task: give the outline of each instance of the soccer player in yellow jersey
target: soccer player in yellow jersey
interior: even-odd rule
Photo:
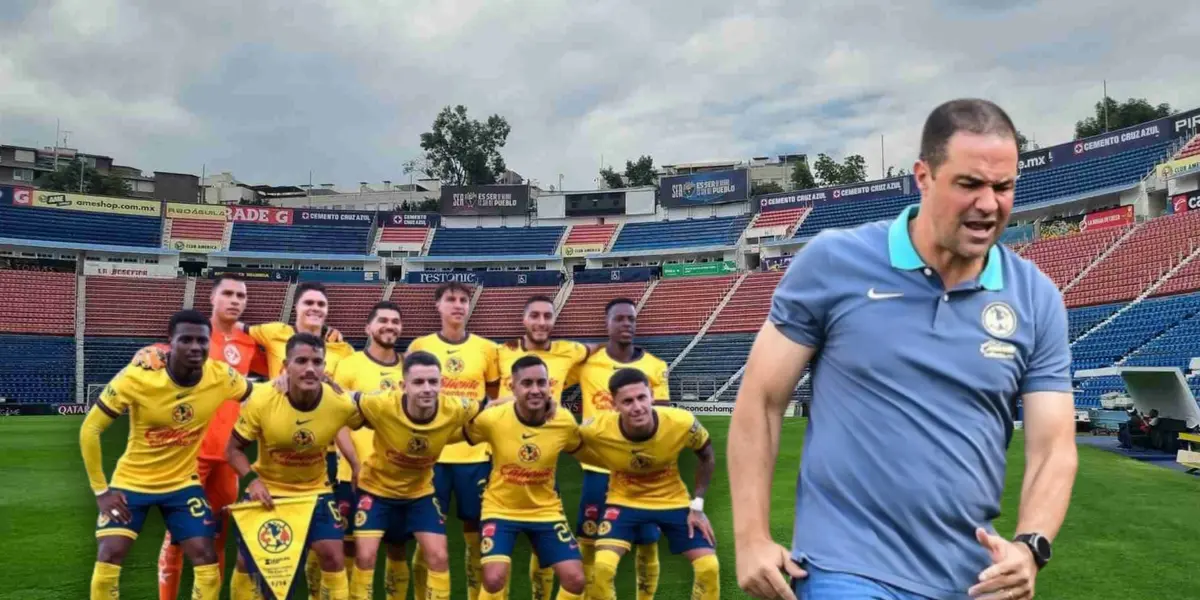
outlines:
[[[551,400],[560,404],[563,391],[571,379],[576,376],[575,371],[587,358],[590,351],[589,347],[574,341],[552,339],[556,316],[552,299],[543,295],[534,295],[526,301],[522,317],[525,333],[523,337],[508,342],[498,348],[498,369],[502,376],[499,392],[500,397],[513,396],[512,378],[509,374],[513,364],[522,357],[529,355],[538,356],[548,367]],[[530,561],[530,577],[533,600],[549,600],[553,587],[553,571],[540,565],[536,558]]]
[[[710,524],[704,513],[704,498],[715,467],[715,459],[708,433],[694,416],[685,410],[655,406],[649,378],[637,368],[622,368],[612,375],[608,385],[616,410],[603,412],[579,428],[583,448],[576,456],[583,462],[602,465],[612,471],[603,518],[598,527],[593,577],[588,590],[588,600],[609,600],[615,597],[613,583],[620,557],[629,550],[645,525],[656,525],[666,535],[671,553],[684,555],[693,564],[694,582],[691,597],[695,600],[719,600],[719,564],[714,551],[715,538]],[[695,474],[695,497],[689,501],[688,489],[679,475],[678,460],[683,449],[692,449],[699,459]]]
[[[437,357],[442,367],[441,393],[447,396],[477,400],[487,397],[496,398],[500,379],[496,358],[497,346],[491,340],[469,333],[465,327],[470,305],[471,291],[461,282],[448,282],[435,288],[435,305],[441,320],[440,332],[418,338],[409,345],[408,352],[425,351]],[[447,445],[442,451],[434,470],[434,489],[440,506],[449,508],[453,496],[458,518],[462,523],[466,549],[466,583],[470,600],[477,600],[481,583],[479,526],[482,494],[491,470],[488,445],[484,444],[472,445],[460,442]],[[424,599],[426,566],[422,546],[418,543],[413,562],[413,579],[416,598]]]
[[[669,404],[667,364],[645,350],[634,345],[637,318],[636,303],[628,298],[617,298],[609,302],[605,309],[608,344],[592,352],[579,371],[579,379],[582,395],[582,414],[584,421],[614,410],[613,399],[608,387],[609,380],[616,371],[628,367],[637,369],[648,376],[653,399],[656,404]],[[583,462],[584,480],[576,526],[576,533],[581,545],[585,574],[591,583],[597,531],[606,502],[606,496],[609,485],[609,471],[594,464]],[[660,567],[658,552],[659,529],[655,524],[649,523],[639,529],[633,542],[636,546],[637,600],[653,600],[657,589]]]
[[[119,598],[120,567],[137,537],[151,507],[157,506],[171,535],[195,567],[193,600],[218,600],[222,579],[213,542],[216,521],[200,484],[197,458],[209,421],[228,398],[244,399],[251,391],[251,384],[229,365],[208,359],[211,330],[209,319],[193,309],[174,313],[169,322],[170,349],[164,369],[154,371],[128,365],[108,384],[86,418],[80,432],[80,445],[90,485],[95,493],[99,510],[96,528],[98,551],[90,588],[91,600]],[[130,431],[126,449],[117,464],[110,487],[103,473],[100,436],[126,409],[130,414]]]
[[[398,390],[403,383],[403,370],[400,356],[395,347],[402,330],[402,321],[399,307],[390,301],[382,301],[375,304],[369,313],[365,329],[368,339],[367,347],[342,360],[334,367],[331,375],[334,382],[344,390],[350,392],[368,392]],[[357,500],[354,488],[356,472],[347,457],[339,456],[335,497],[339,510],[346,521],[345,556],[352,589],[354,585],[353,561],[356,554],[354,512]],[[408,567],[404,560],[404,545],[395,545],[389,552],[387,571],[388,590],[398,590],[394,600],[407,593]],[[373,451],[373,431],[365,427],[351,431],[345,428],[338,436],[347,436],[350,440],[343,440],[342,446],[354,447],[358,464],[364,464]],[[374,567],[373,561],[368,577],[373,577]]]
[[[362,396],[359,405],[367,425],[375,430],[374,451],[363,467],[358,508],[354,518],[357,529],[357,571],[352,577],[351,600],[371,600],[371,579],[381,538],[392,542],[414,536],[422,546],[428,570],[425,600],[448,600],[450,596],[449,564],[444,511],[434,491],[434,466],[443,449],[452,439],[462,439],[463,428],[482,408],[479,400],[440,394],[442,378],[439,360],[431,352],[408,352],[405,358],[403,391],[395,390]],[[393,599],[401,600],[406,589]],[[389,588],[389,600],[394,595]]]
[[[246,489],[249,498],[272,508],[273,498],[318,495],[307,540],[321,570],[319,587],[320,599],[347,600],[349,592],[343,554],[344,522],[335,502],[324,460],[325,450],[343,427],[358,428],[364,422],[354,400],[324,382],[324,342],[312,334],[300,333],[290,339],[286,346],[287,394],[281,393],[272,386],[258,386],[243,406],[227,448],[228,461],[243,480],[251,476]],[[256,598],[254,585],[250,579],[246,556],[240,552],[231,590],[233,600]],[[243,450],[257,442],[258,458],[252,468]]]
[[[464,436],[470,443],[487,442],[492,447],[493,471],[483,495],[481,545],[483,568],[483,590],[479,600],[498,600],[504,597],[509,575],[512,551],[518,534],[524,533],[530,541],[538,562],[554,571],[561,583],[558,600],[579,600],[586,586],[578,544],[566,519],[561,499],[555,488],[556,467],[561,452],[574,453],[580,449],[579,428],[573,416],[567,410],[556,410],[557,404],[551,396],[550,376],[545,361],[531,354],[517,359],[509,372],[516,401],[482,412],[465,427]]]

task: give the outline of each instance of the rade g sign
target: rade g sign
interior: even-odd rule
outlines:
[[[237,222],[281,225],[290,226],[293,221],[293,210],[286,208],[278,208],[255,206],[232,206],[228,208],[227,216],[230,221]]]

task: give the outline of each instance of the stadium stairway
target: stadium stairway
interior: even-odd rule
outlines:
[[[742,276],[738,275],[718,275],[660,280],[640,310],[638,330],[642,336],[679,334],[684,333],[694,334],[700,331],[708,319],[720,305],[733,285]]]
[[[1122,228],[1083,232],[1073,235],[1056,238],[1037,240],[1025,247],[1022,256],[1034,262],[1061,290],[1077,279],[1086,270],[1114,248],[1120,245],[1121,241],[1131,234],[1136,225]]]

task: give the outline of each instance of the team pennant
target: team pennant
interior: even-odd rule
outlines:
[[[286,599],[296,574],[303,567],[302,560],[317,497],[312,496],[274,499],[274,510],[267,510],[257,501],[234,504],[229,509],[251,559],[254,569],[266,584],[275,600]]]

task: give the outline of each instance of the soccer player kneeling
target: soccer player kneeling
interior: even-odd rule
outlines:
[[[233,367],[208,359],[211,329],[208,317],[188,309],[172,315],[168,329],[171,344],[164,369],[152,370],[129,364],[108,384],[82,424],[80,441],[84,464],[100,510],[96,528],[99,549],[89,592],[92,600],[119,598],[120,567],[137,537],[151,507],[159,508],[172,539],[177,541],[194,566],[194,600],[218,600],[221,584],[221,575],[213,542],[217,523],[199,481],[197,457],[209,422],[227,398],[245,398],[252,386]],[[126,409],[130,414],[130,433],[127,446],[114,471],[111,488],[106,482],[102,466],[100,435]]]
[[[585,581],[579,546],[566,519],[561,499],[555,489],[556,466],[561,452],[574,453],[580,448],[579,428],[573,416],[566,410],[556,410],[546,363],[536,356],[528,355],[517,359],[511,366],[511,380],[515,401],[483,411],[465,427],[464,435],[469,443],[488,442],[493,450],[493,469],[484,493],[480,535],[483,575],[483,589],[479,600],[495,600],[503,598],[511,567],[511,556],[518,534],[524,533],[530,541],[539,565],[553,569],[560,582],[558,600],[576,600],[582,597]]]
[[[246,489],[249,499],[260,502],[269,509],[273,509],[273,498],[318,495],[307,541],[320,564],[320,599],[347,600],[349,592],[344,560],[343,541],[345,525],[334,498],[325,463],[326,450],[342,427],[356,429],[362,426],[363,418],[352,398],[322,381],[324,370],[324,342],[317,336],[301,332],[292,336],[286,345],[287,394],[281,393],[272,386],[257,386],[242,408],[227,449],[229,463],[242,479],[253,476]],[[239,551],[237,566],[231,585],[231,599],[246,600],[259,597],[249,574],[246,555]],[[243,450],[253,443],[258,443],[258,459],[252,468]]]
[[[583,449],[575,455],[578,459],[610,469],[611,475],[603,519],[598,526],[593,579],[587,593],[589,600],[609,600],[614,597],[614,579],[621,556],[625,554],[645,525],[656,525],[666,535],[671,553],[682,554],[692,562],[694,573],[693,600],[715,600],[720,598],[718,565],[712,528],[703,511],[703,499],[715,467],[715,459],[708,433],[694,416],[686,410],[654,406],[648,378],[638,369],[624,368],[611,375],[609,386],[616,412],[603,412],[579,428]],[[679,474],[678,459],[684,448],[691,448],[699,458],[695,478],[695,499],[690,502],[687,488]]]

